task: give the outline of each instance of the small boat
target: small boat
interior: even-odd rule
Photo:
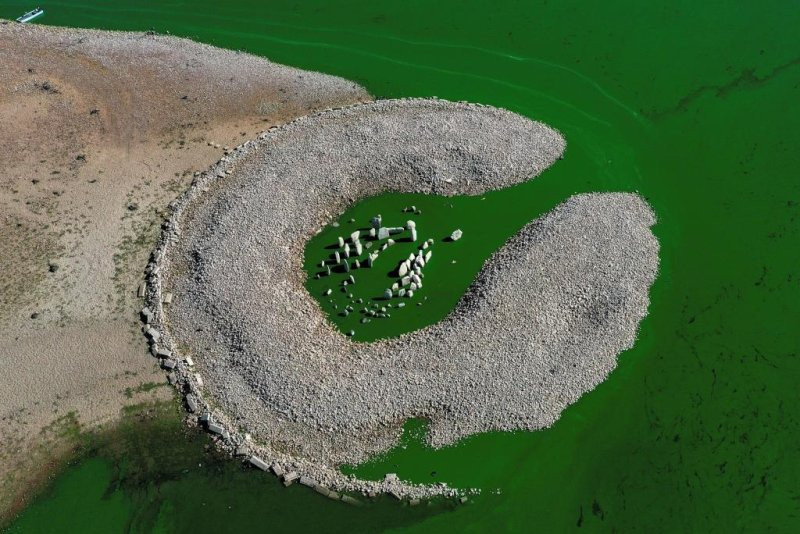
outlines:
[[[28,22],[44,14],[44,10],[38,7],[25,13],[16,19],[17,22],[24,23]]]

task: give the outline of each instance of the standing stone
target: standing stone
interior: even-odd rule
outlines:
[[[355,251],[357,256],[360,256],[363,252],[363,247],[360,241],[356,241],[355,244]]]
[[[341,263],[341,258],[338,250],[334,252],[335,261],[337,265]]]
[[[412,242],[416,242],[417,240],[417,232],[416,228],[411,228],[410,233],[411,231],[411,238]]]
[[[326,266],[326,275],[329,276],[331,275],[331,270],[330,266]]]
[[[392,290],[387,288],[384,292],[383,297],[384,299],[388,300],[392,298]]]
[[[406,262],[403,262],[399,267],[398,272],[399,277],[404,277],[408,272],[408,268]]]
[[[409,293],[410,293],[416,290],[417,288],[417,284],[413,282],[410,284]]]
[[[415,229],[416,225],[416,223],[412,220],[408,220],[406,224],[406,228],[410,230]]]
[[[349,272],[350,270],[349,262],[346,260],[344,260],[343,263],[344,270],[345,272]]]
[[[350,284],[355,284],[355,279],[353,275],[349,275],[348,279]]]
[[[344,246],[344,256],[345,258],[349,258],[350,256],[350,248],[349,244],[345,243]]]
[[[428,250],[426,254],[425,255],[425,261],[427,264],[430,260],[432,256],[432,250]]]
[[[376,227],[375,229],[374,227],[369,229],[369,234],[368,232],[369,237],[374,238],[376,237]]]
[[[385,227],[381,227],[378,229],[378,233],[377,235],[378,239],[382,240],[383,239],[387,239],[389,236],[389,229]]]
[[[357,258],[354,262],[353,268],[357,269],[361,267],[360,261]]]
[[[350,236],[351,242],[355,244],[359,239],[360,235],[360,231],[357,230],[350,234]]]
[[[381,227],[382,221],[382,216],[379,214],[371,219],[371,226],[375,229],[377,229]]]
[[[410,285],[408,284],[412,281],[411,280],[410,276],[404,276],[401,281],[401,285],[403,286]]]
[[[339,249],[340,248],[344,246],[344,240],[340,235],[337,239]]]
[[[451,233],[450,238],[452,241],[456,241],[460,239],[462,237],[463,233],[460,229],[457,229]]]
[[[328,296],[332,293],[332,289],[328,288],[323,294],[326,296]]]

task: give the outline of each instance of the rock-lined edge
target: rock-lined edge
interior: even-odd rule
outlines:
[[[413,505],[424,499],[439,497],[458,499],[459,504],[467,502],[467,495],[480,494],[480,488],[453,488],[445,483],[417,484],[401,480],[391,472],[381,481],[364,480],[342,473],[336,468],[283,454],[280,458],[263,460],[249,434],[238,428],[223,411],[214,408],[204,397],[202,377],[192,369],[194,365],[190,357],[180,358],[177,347],[166,326],[164,304],[171,299],[171,294],[162,291],[161,269],[165,266],[171,245],[181,237],[180,221],[186,209],[218,180],[230,174],[238,161],[259,148],[259,142],[266,140],[297,124],[332,112],[369,106],[375,102],[362,102],[351,105],[332,107],[299,117],[282,125],[271,127],[254,139],[244,142],[231,150],[204,173],[196,173],[188,189],[168,205],[172,212],[162,225],[162,232],[145,269],[144,307],[140,313],[143,324],[142,330],[149,343],[151,354],[158,359],[161,367],[168,372],[167,381],[182,394],[186,407],[191,415],[187,420],[192,424],[206,428],[219,448],[261,470],[270,472],[282,480],[285,487],[298,482],[334,500],[340,500],[352,505],[362,505],[361,501],[343,492],[359,493],[371,498],[381,494],[387,494]],[[493,107],[477,103],[469,103],[476,108]],[[420,99],[404,98],[395,101],[412,101]],[[440,100],[434,96],[428,100]],[[294,469],[285,469],[290,464]]]
[[[333,499],[355,502],[351,497],[341,495],[341,491],[352,491],[371,496],[380,493],[388,493],[400,499],[408,497],[413,505],[418,499],[436,496],[456,497],[480,491],[476,489],[460,490],[451,488],[444,484],[430,485],[417,485],[401,481],[392,473],[379,482],[361,480],[343,474],[319,460],[309,460],[286,455],[268,446],[258,446],[222,412],[214,410],[203,399],[203,385],[201,377],[192,371],[191,358],[179,362],[174,356],[175,344],[167,328],[163,305],[171,299],[168,293],[162,294],[162,278],[160,270],[169,264],[169,245],[177,242],[181,234],[179,223],[184,210],[196,199],[220,178],[224,178],[235,169],[237,163],[262,147],[259,142],[301,121],[315,118],[334,111],[375,104],[368,103],[330,109],[300,118],[280,127],[272,128],[253,141],[245,143],[233,151],[232,157],[225,157],[207,172],[197,177],[188,191],[169,206],[173,209],[172,215],[164,224],[164,231],[148,267],[148,304],[152,306],[143,310],[143,317],[148,324],[145,331],[151,341],[153,354],[161,358],[162,366],[170,371],[169,380],[185,394],[186,402],[191,412],[200,416],[197,421],[214,434],[220,447],[235,455],[243,456],[252,465],[263,470],[270,470],[283,479],[286,486],[297,481]],[[493,255],[484,267],[492,263]]]

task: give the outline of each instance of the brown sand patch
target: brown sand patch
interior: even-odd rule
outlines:
[[[195,171],[203,170],[222,156],[226,145],[234,146],[271,126],[317,109],[369,100],[369,96],[361,87],[341,79],[280,66],[259,58],[178,39],[140,34],[60,29],[0,22],[0,123],[14,127],[0,129],[0,215],[0,429],[0,519],[25,501],[29,485],[42,478],[40,467],[59,455],[59,434],[42,430],[72,413],[78,426],[90,427],[115,420],[124,405],[172,395],[168,388],[142,389],[142,384],[165,382],[139,331],[137,290],[170,201],[189,184]]]

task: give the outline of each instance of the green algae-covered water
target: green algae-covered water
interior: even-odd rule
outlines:
[[[563,131],[569,145],[564,159],[534,181],[498,196],[508,215],[486,239],[497,240],[577,191],[640,191],[660,217],[655,232],[661,243],[661,267],[637,346],[620,356],[619,366],[607,381],[567,410],[552,428],[539,432],[478,435],[436,452],[420,444],[421,425],[412,424],[400,448],[352,471],[376,479],[388,471],[418,482],[446,481],[454,486],[483,488],[482,495],[461,506],[405,507],[385,501],[355,510],[300,488],[285,490],[271,479],[204,452],[205,437],[175,431],[164,437],[163,450],[180,448],[188,466],[176,469],[169,454],[152,455],[147,447],[130,446],[122,457],[101,448],[72,466],[11,527],[11,532],[150,531],[320,530],[377,531],[393,528],[417,531],[796,531],[800,525],[800,422],[799,363],[800,161],[800,45],[800,13],[792,3],[617,2],[591,5],[584,2],[372,2],[184,1],[121,0],[112,4],[88,0],[80,2],[43,2],[45,24],[169,32],[225,47],[247,50],[286,64],[333,73],[358,81],[379,97],[430,96],[500,105]],[[0,0],[0,16],[13,17],[35,6],[23,2]]]

